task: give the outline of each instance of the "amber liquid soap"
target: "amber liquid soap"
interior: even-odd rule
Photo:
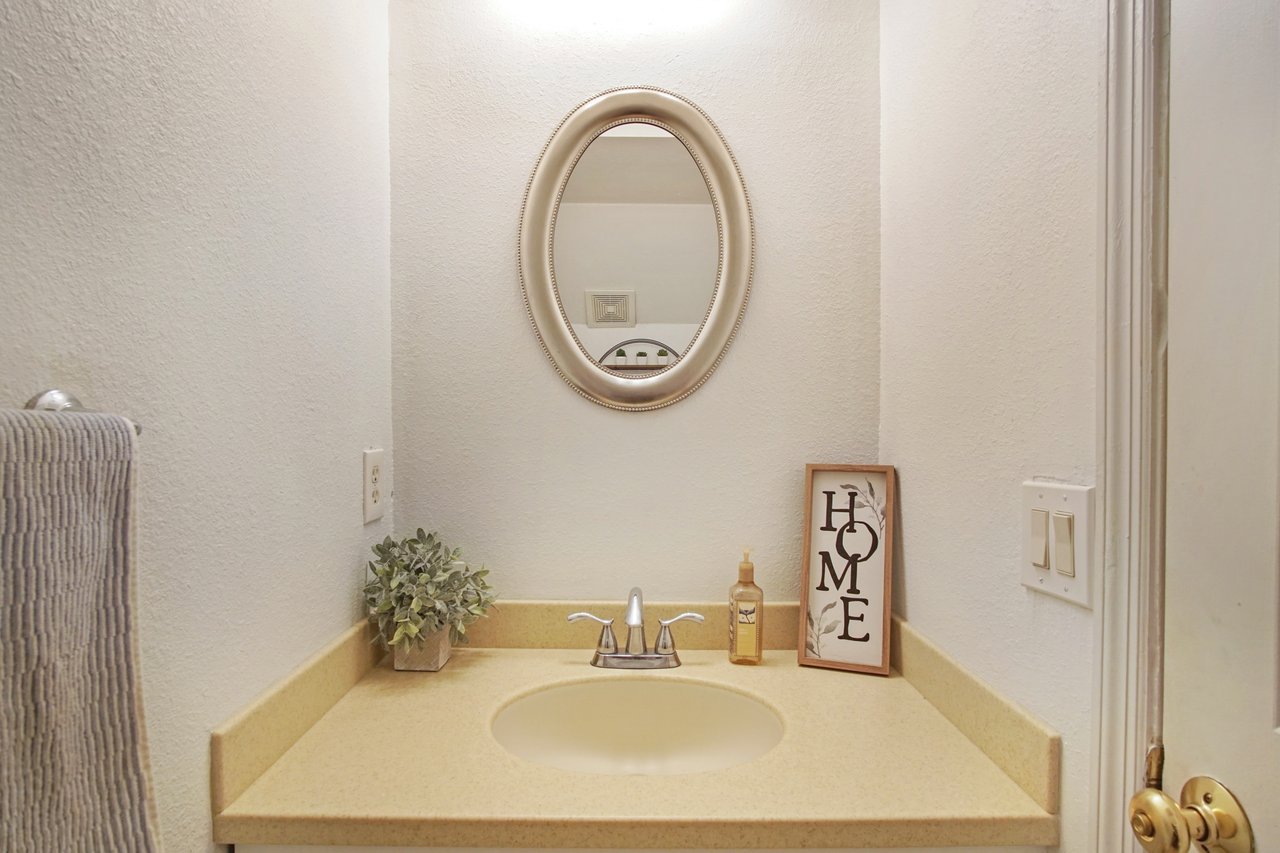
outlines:
[[[739,565],[738,582],[730,589],[729,658],[732,664],[759,664],[762,658],[763,644],[763,610],[764,597],[762,589],[754,583],[754,567],[750,559],[750,549],[744,549],[742,561]]]

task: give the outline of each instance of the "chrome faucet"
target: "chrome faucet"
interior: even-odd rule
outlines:
[[[680,614],[670,619],[659,620],[660,628],[658,639],[653,649],[648,649],[646,645],[643,612],[643,598],[641,588],[635,587],[629,593],[625,616],[628,632],[624,651],[619,652],[616,638],[613,631],[613,619],[605,619],[586,612],[576,612],[567,617],[570,622],[588,619],[601,623],[602,627],[596,650],[591,662],[593,666],[608,668],[637,669],[651,669],[672,668],[680,666],[670,625],[681,620],[703,622],[705,618],[701,614],[690,612]]]
[[[643,613],[643,601],[642,592],[639,587],[633,587],[630,591],[626,610],[625,619],[628,629],[626,647],[626,653],[630,655],[642,655],[646,653],[646,646]]]

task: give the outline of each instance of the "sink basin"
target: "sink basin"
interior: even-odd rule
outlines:
[[[532,762],[579,773],[626,775],[672,775],[719,770],[750,761],[769,751],[782,739],[783,721],[770,706],[744,693],[702,682],[646,677],[596,679],[551,686],[520,697],[501,709],[491,723],[495,739],[511,753]]]

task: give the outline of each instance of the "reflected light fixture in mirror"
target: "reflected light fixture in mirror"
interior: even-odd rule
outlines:
[[[555,224],[553,261],[557,294],[579,344],[592,361],[622,372],[642,372],[675,363],[685,353],[705,319],[715,286],[719,248],[715,211],[703,175],[684,144],[665,129],[653,124],[633,121],[608,129],[591,143],[575,165],[560,201]]]
[[[489,0],[501,15],[524,29],[545,32],[586,34],[628,39],[659,33],[698,30],[714,25],[728,14],[733,0],[597,0]]]

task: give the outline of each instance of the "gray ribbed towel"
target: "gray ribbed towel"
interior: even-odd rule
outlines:
[[[155,805],[150,783],[137,665],[132,569],[134,544],[133,529],[134,430],[126,419],[104,414],[0,411],[0,851],[155,851]]]

